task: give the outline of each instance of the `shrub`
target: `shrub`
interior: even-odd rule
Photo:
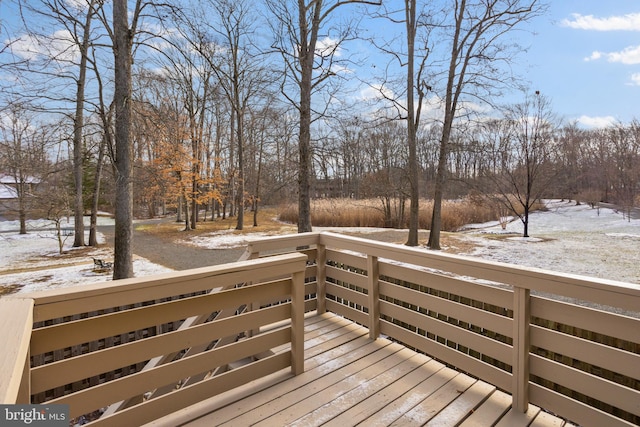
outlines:
[[[384,228],[385,224],[381,202],[376,199],[355,200],[351,199],[321,199],[311,201],[311,221],[314,226],[325,227],[375,227]],[[492,221],[498,218],[496,209],[486,202],[479,198],[444,201],[442,207],[442,231],[456,231],[466,224]],[[432,200],[420,200],[419,229],[430,229],[433,204]],[[296,203],[282,206],[279,210],[278,219],[285,222],[296,223],[298,218],[298,211]]]

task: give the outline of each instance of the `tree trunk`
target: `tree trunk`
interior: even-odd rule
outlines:
[[[84,246],[84,224],[83,220],[84,214],[83,181],[84,161],[83,153],[84,105],[87,62],[92,15],[93,17],[93,0],[88,7],[84,28],[82,44],[79,46],[81,55],[78,80],[77,79],[76,107],[74,121],[74,134],[73,138],[74,156],[73,166],[74,170],[75,191],[74,210],[74,240],[73,247],[79,247]]]
[[[238,135],[237,139],[238,149],[238,191],[237,200],[238,212],[236,230],[242,230],[244,222],[244,194],[245,188],[244,165],[244,136],[243,134],[244,120],[242,108],[238,107],[236,108],[237,124],[237,129]],[[237,98],[235,101],[237,106],[240,102]],[[237,97],[238,92],[237,88],[235,92]]]
[[[300,37],[299,56],[301,77],[300,84],[300,109],[299,138],[298,201],[298,233],[312,232],[310,200],[311,146],[311,136],[310,132],[311,122],[311,96],[313,65],[315,50],[319,28],[322,3],[318,2],[313,6],[314,12],[311,24],[311,32],[309,33],[306,10],[307,8],[304,1],[298,0]]]
[[[97,238],[97,214],[99,205],[100,193],[101,175],[103,164],[105,147],[106,141],[105,143],[104,138],[99,147],[98,157],[94,179],[94,187],[92,197],[91,218],[90,222],[89,245],[94,247],[98,245]]]
[[[409,153],[409,160],[410,204],[409,227],[409,232],[406,246],[418,246],[419,200],[419,173],[418,168],[416,134],[417,135],[414,99],[414,79],[416,23],[416,0],[405,0],[408,60],[407,65],[407,137]]]
[[[133,277],[133,257],[132,250],[133,228],[132,146],[130,142],[131,100],[132,33],[129,28],[127,0],[113,0],[113,8],[115,79],[114,101],[115,105],[115,135],[116,157],[115,161],[116,175],[114,260],[114,267],[113,276],[114,280]]]

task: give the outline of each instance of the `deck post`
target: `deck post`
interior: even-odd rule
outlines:
[[[30,404],[30,347],[33,325],[33,314],[34,300],[29,298],[5,297],[0,300],[0,338],[4,347],[0,355],[0,404]]]
[[[514,325],[513,338],[513,364],[512,371],[513,381],[512,390],[513,408],[521,412],[526,413],[528,409],[529,397],[529,376],[530,372],[529,365],[530,339],[530,290],[514,286],[514,306],[513,321]]]
[[[30,350],[27,350],[26,361],[25,359],[24,365],[20,387],[18,391],[17,399],[16,403],[21,404],[31,404],[31,363]]]
[[[317,305],[317,313],[322,314],[326,312],[326,245],[318,243],[316,249],[316,277],[317,289],[316,293]]]
[[[291,306],[291,366],[293,375],[298,375],[304,372],[304,332],[305,310],[304,293],[305,295],[304,284],[305,275],[304,270],[292,273]]]
[[[369,255],[367,257],[367,269],[368,273],[367,277],[368,291],[369,326],[369,337],[374,340],[378,338],[380,334],[380,324],[379,320],[380,316],[379,299],[379,268],[378,257]]]

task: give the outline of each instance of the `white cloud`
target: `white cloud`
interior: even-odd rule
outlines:
[[[88,10],[89,4],[87,1],[83,0],[65,0],[65,3],[71,8],[75,9],[76,11],[84,13]]]
[[[585,58],[585,61],[591,61],[598,60],[605,57],[608,62],[617,63],[621,63],[627,65],[640,64],[640,46],[629,46],[621,51],[615,52],[604,52],[594,51],[589,57]]]
[[[631,13],[620,16],[612,16],[604,18],[600,18],[590,15],[572,14],[572,19],[565,19],[561,21],[561,25],[569,28],[585,30],[606,31],[640,31],[640,13]]]
[[[631,76],[630,81],[631,79],[630,85],[635,86],[640,86],[640,73],[633,73]]]
[[[393,91],[389,88],[385,86],[377,85],[371,85],[361,90],[360,95],[360,99],[364,101],[369,101],[385,99],[394,99],[395,95]]]
[[[594,51],[590,56],[585,58],[585,61],[591,61],[600,59],[602,56],[602,52],[596,51]]]
[[[587,128],[593,129],[604,128],[609,127],[614,125],[618,122],[614,117],[610,116],[606,116],[594,117],[583,115],[578,118],[577,121],[578,123]]]
[[[316,54],[322,57],[328,57],[332,55],[336,57],[340,57],[342,52],[339,44],[339,40],[330,38],[331,37],[326,37],[323,39],[317,41],[316,48]]]
[[[640,64],[640,46],[630,46],[619,52],[614,52],[608,53],[606,54],[608,62],[617,62],[625,64]]]
[[[79,56],[79,50],[70,32],[66,30],[58,30],[46,38],[40,38],[27,34],[23,35],[18,38],[11,41],[7,41],[6,44],[10,44],[12,53],[24,59],[33,60],[39,57],[50,58],[54,58],[59,61],[68,62],[77,60]]]

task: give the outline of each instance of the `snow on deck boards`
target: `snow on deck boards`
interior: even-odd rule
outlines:
[[[216,426],[243,426],[247,425],[268,426],[317,426],[321,425],[345,427],[359,424],[363,426],[484,426],[488,425],[523,426],[565,426],[564,421],[549,414],[532,405],[526,414],[511,410],[511,396],[498,390],[493,386],[453,370],[430,358],[383,338],[373,341],[369,339],[367,329],[333,314],[328,313],[307,318],[305,322],[305,372],[297,376],[280,372],[213,399],[198,404],[150,424],[155,425]]]

